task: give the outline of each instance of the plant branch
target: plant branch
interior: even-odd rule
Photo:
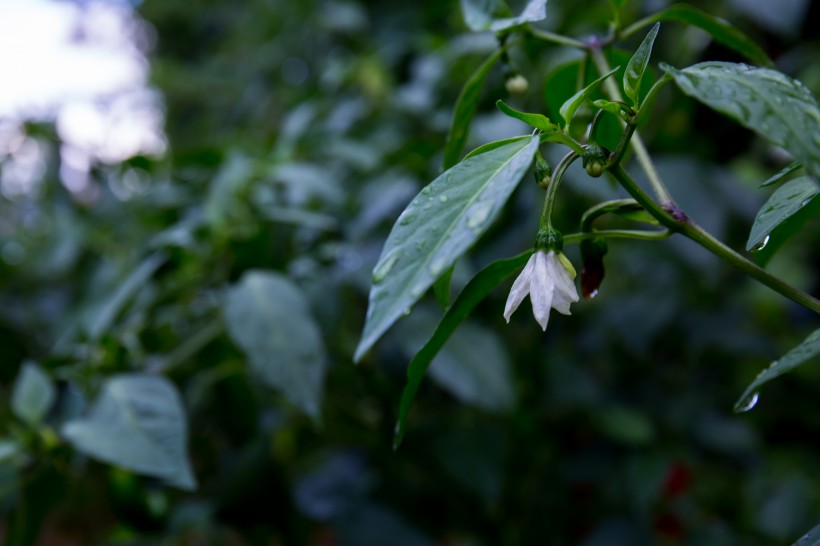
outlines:
[[[729,247],[693,222],[674,206],[663,207],[650,198],[631,177],[621,165],[612,166],[610,171],[632,197],[647,210],[655,218],[672,232],[678,232],[702,246],[719,257],[732,264],[760,282],[777,292],[820,315],[820,300],[786,283],[750,261]]]
[[[571,150],[563,157],[556,167],[549,185],[547,189],[541,216],[540,221],[540,228],[547,228],[551,227],[551,218],[556,194],[561,181],[567,169],[580,155],[575,151]]]
[[[548,31],[532,28],[530,27],[530,32],[533,37],[556,44],[581,49],[587,49],[588,45],[581,41],[555,33]]]
[[[563,237],[564,244],[575,244],[587,239],[604,238],[638,239],[639,240],[662,240],[666,239],[671,235],[671,231],[667,229],[657,230],[631,230],[609,229],[607,230],[597,230],[573,233]]]

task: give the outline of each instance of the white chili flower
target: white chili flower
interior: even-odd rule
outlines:
[[[552,308],[565,315],[570,315],[570,303],[580,300],[574,282],[575,272],[571,264],[562,253],[557,255],[552,249],[548,252],[539,249],[530,258],[522,272],[513,284],[505,306],[504,317],[508,323],[512,314],[529,293],[535,318],[545,332],[548,322],[550,310]]]

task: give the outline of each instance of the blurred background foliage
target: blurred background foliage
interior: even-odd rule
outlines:
[[[554,317],[545,335],[523,311],[506,326],[501,316],[507,283],[482,304],[437,359],[415,403],[404,445],[394,453],[390,444],[406,365],[441,315],[431,295],[393,329],[357,368],[350,361],[363,324],[372,267],[395,217],[422,186],[438,175],[453,105],[463,83],[496,46],[492,34],[468,34],[456,2],[147,0],[136,7],[150,61],[151,85],[162,94],[167,152],[92,166],[90,186],[78,193],[61,181],[60,137],[50,122],[29,122],[24,134],[48,152],[38,191],[0,197],[0,327],[2,392],[7,401],[22,363],[35,360],[57,383],[57,402],[39,428],[29,429],[3,405],[3,435],[26,448],[12,457],[9,439],[0,445],[0,505],[6,544],[414,546],[560,544],[588,546],[654,544],[790,544],[820,520],[820,424],[816,418],[819,370],[809,365],[769,386],[752,412],[731,414],[733,403],[758,371],[802,340],[818,323],[816,316],[765,288],[685,240],[611,242],[600,296],[576,306],[572,317]],[[674,196],[692,217],[735,248],[742,248],[755,213],[771,192],[756,186],[789,162],[782,152],[667,86],[642,132]],[[56,435],[61,424],[84,411],[107,377],[130,370],[164,374],[177,386],[188,416],[190,462],[200,487],[190,493],[81,456]],[[326,367],[319,419],[304,416],[281,389],[272,389],[254,375],[241,344],[226,332],[223,306],[227,294],[251,269],[278,272],[298,287],[320,332]],[[530,131],[493,108],[499,97],[519,109],[551,113],[574,91],[579,53],[528,39],[511,49],[509,66],[495,68],[481,96],[468,147]],[[817,2],[692,1],[741,28],[763,46],[781,70],[820,92],[820,47],[813,24],[820,16]],[[454,271],[455,290],[488,261],[517,254],[531,245],[540,209],[540,190],[527,178],[492,231]],[[805,215],[806,230],[783,234],[755,258],[809,293],[820,294],[820,234],[816,218]],[[663,24],[652,59],[683,67],[702,60],[742,60],[697,30],[671,23]],[[610,3],[550,0],[543,28],[578,37],[606,33]],[[581,213],[599,200],[622,195],[608,181],[588,178],[576,164],[558,197],[558,227],[574,232]],[[523,73],[531,84],[525,96],[508,97],[503,81],[508,71]],[[627,1],[621,18],[628,23],[666,3]],[[554,161],[563,150],[551,144],[545,152]],[[617,44],[630,52],[641,40]],[[577,247],[568,256],[579,265]]]

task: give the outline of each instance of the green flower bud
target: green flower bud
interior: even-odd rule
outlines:
[[[601,146],[595,143],[590,143],[582,156],[582,163],[584,168],[589,175],[596,178],[601,176],[607,167],[609,152]]]
[[[547,189],[551,181],[552,169],[548,162],[543,158],[540,152],[537,151],[535,165],[535,178],[538,185],[543,189]]]
[[[547,251],[552,250],[559,252],[563,249],[563,237],[560,232],[552,228],[543,227],[537,232],[535,244],[535,249]]]
[[[527,93],[529,85],[527,80],[522,74],[512,74],[505,80],[505,85],[507,92],[511,95],[522,95]]]

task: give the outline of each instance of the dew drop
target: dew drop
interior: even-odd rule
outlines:
[[[748,411],[755,407],[759,399],[759,393],[756,392],[748,397],[738,402],[738,403],[735,407],[735,412],[740,413]]]
[[[389,274],[399,257],[399,252],[394,251],[380,261],[373,270],[372,281],[377,284],[383,281],[385,277]]]
[[[597,296],[599,291],[596,289],[589,293],[589,294],[587,297],[587,299],[593,299]]]
[[[411,312],[411,308],[409,307],[402,312],[402,316],[407,317],[405,316],[409,316]]]
[[[758,252],[764,249],[767,245],[769,241],[770,237],[768,234],[765,238],[751,249],[752,252]]]
[[[406,211],[400,216],[399,220],[399,224],[403,226],[407,225],[411,223],[415,220],[416,216],[415,214]]]
[[[476,229],[484,225],[487,221],[492,210],[492,203],[482,203],[474,207],[467,219],[467,227],[471,229]]]
[[[426,286],[422,283],[421,283],[414,285],[410,292],[412,297],[417,298],[421,296],[424,292],[426,290]]]
[[[448,257],[442,256],[434,259],[429,266],[429,270],[432,276],[437,277],[442,273],[447,266],[448,262]]]
[[[439,196],[439,201],[442,203],[444,203],[448,201],[448,196],[444,195],[440,195],[442,196]]]
[[[422,189],[421,193],[424,195],[427,195],[431,193],[431,189],[430,186],[426,186],[426,187]]]

